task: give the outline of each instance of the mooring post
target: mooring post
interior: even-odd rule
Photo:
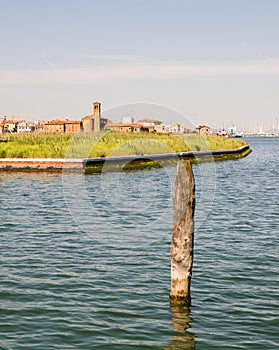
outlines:
[[[195,186],[193,173],[191,163],[188,161],[179,160],[177,164],[176,175],[175,175],[173,192],[174,206],[171,253],[170,251],[171,261],[171,285],[170,298],[171,304],[181,304],[190,305],[191,300],[190,295],[190,285],[192,272],[193,258],[194,234],[194,219],[195,197]]]

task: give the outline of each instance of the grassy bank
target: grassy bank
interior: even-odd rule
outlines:
[[[231,149],[235,149],[247,144],[239,139],[230,139],[219,137],[201,137],[194,134],[179,136],[152,134],[140,133],[142,134],[125,134],[109,132],[108,133],[64,135],[56,134],[29,134],[2,135],[2,139],[7,138],[9,142],[0,142],[0,158],[79,158],[100,157],[149,154],[210,150]]]

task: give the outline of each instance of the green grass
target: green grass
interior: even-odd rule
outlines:
[[[14,134],[7,136],[9,141],[4,143],[5,142],[0,142],[0,158],[33,158],[31,157],[40,158],[59,158],[63,157],[66,153],[70,143],[72,136],[68,135],[50,134]]]
[[[171,153],[191,151],[213,150],[224,149],[235,149],[247,144],[239,139],[230,139],[219,137],[201,137],[194,134],[179,136],[152,134],[143,133],[137,134],[125,134],[112,132],[100,133],[67,135],[53,134],[23,134],[1,135],[1,139],[8,138],[9,142],[0,142],[0,158],[87,158],[89,157],[135,155],[163,153]]]

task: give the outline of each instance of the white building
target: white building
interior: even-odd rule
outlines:
[[[162,123],[160,121],[153,119],[149,119],[145,118],[145,119],[138,120],[138,123],[142,124],[146,126],[150,126],[159,125]]]
[[[17,124],[17,133],[28,132],[34,132],[35,130],[35,124],[30,122],[22,121]]]
[[[134,122],[134,118],[130,116],[125,116],[127,117],[122,117],[122,123],[127,124],[135,123]]]
[[[177,122],[169,126],[168,127],[169,132],[175,134],[182,134],[191,133],[191,130],[186,127],[183,123],[182,123]]]

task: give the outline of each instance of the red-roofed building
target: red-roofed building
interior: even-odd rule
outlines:
[[[105,129],[114,131],[118,132],[127,133],[132,132],[136,133],[143,132],[150,132],[154,131],[154,126],[145,126],[141,124],[137,123],[113,123],[111,122],[106,124]]]
[[[76,133],[82,130],[82,122],[80,121],[60,120],[54,120],[44,124],[44,132],[49,133]]]

